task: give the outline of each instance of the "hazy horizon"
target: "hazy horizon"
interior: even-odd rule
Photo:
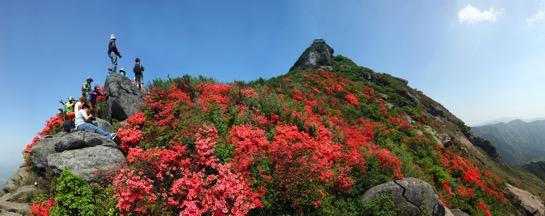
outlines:
[[[545,105],[545,70],[545,1],[536,0],[523,3],[504,0],[490,2],[484,1],[415,2],[395,1],[366,2],[356,1],[319,1],[287,0],[270,2],[238,1],[220,2],[208,1],[190,2],[168,1],[159,3],[143,1],[30,1],[0,1],[0,97],[5,101],[1,107],[0,142],[4,150],[0,153],[0,171],[11,172],[23,161],[22,150],[42,128],[46,120],[57,112],[58,100],[79,95],[82,82],[88,76],[95,77],[95,84],[103,84],[109,62],[106,52],[108,38],[111,33],[117,34],[119,48],[123,56],[119,67],[132,68],[134,57],[140,57],[146,69],[144,80],[179,76],[184,74],[209,76],[225,82],[273,77],[286,73],[306,47],[316,38],[324,38],[335,50],[335,54],[349,57],[360,65],[408,80],[410,86],[419,90],[440,103],[470,126],[507,117],[526,119],[544,118]]]

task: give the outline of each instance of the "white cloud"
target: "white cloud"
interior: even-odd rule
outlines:
[[[498,11],[493,8],[491,8],[487,10],[482,10],[482,11],[472,6],[472,5],[468,4],[462,9],[458,12],[458,21],[461,23],[471,24],[481,22],[495,22],[498,14]]]
[[[540,21],[545,20],[545,12],[542,10],[540,11],[533,16],[527,19],[527,23],[529,26],[533,26],[535,23]]]

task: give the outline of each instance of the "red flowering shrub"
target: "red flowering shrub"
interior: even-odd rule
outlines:
[[[259,157],[258,152],[267,151],[269,147],[269,143],[265,136],[265,131],[258,129],[254,129],[249,125],[238,125],[232,127],[229,134],[229,138],[231,143],[235,148],[235,155],[233,159],[233,164],[235,164],[239,172],[246,174],[249,172],[248,168],[254,163],[255,157]]]
[[[50,209],[54,207],[55,205],[55,201],[54,199],[50,199],[40,203],[33,203],[30,209],[30,215],[35,216],[48,216],[49,214]]]
[[[293,98],[296,100],[301,101],[303,98],[303,94],[300,90],[296,89],[293,93]]]
[[[245,97],[250,98],[254,98],[258,96],[259,96],[258,92],[253,89],[254,88],[245,88],[241,90],[241,94]]]
[[[388,119],[389,122],[395,124],[399,127],[402,128],[409,129],[413,126],[410,123],[402,119],[392,116],[391,115]]]
[[[391,154],[391,152],[387,149],[383,148],[378,152],[377,157],[380,163],[382,168],[387,172],[391,172],[398,179],[402,179],[403,175],[401,171],[401,167],[399,162],[397,158]]]
[[[31,143],[26,145],[25,148],[23,152],[26,153],[30,153],[30,150],[31,152],[33,146],[39,141],[39,137],[47,135],[56,133],[60,131],[64,121],[63,117],[59,115],[55,115],[46,121],[44,128],[40,131],[36,137],[34,137]]]
[[[347,102],[357,107],[358,106],[360,105],[360,102],[358,98],[352,93],[347,93],[349,94],[345,95],[345,98]]]
[[[214,151],[217,143],[218,133],[217,129],[213,126],[205,126],[196,136],[196,140],[195,144],[196,152],[195,158],[197,163],[201,165],[213,168],[217,168],[218,159],[214,155]]]
[[[117,132],[117,136],[118,136],[121,142],[120,144],[120,148],[125,152],[126,152],[130,149],[128,148],[134,147],[141,141],[142,137],[142,131],[138,129],[126,128],[119,128]]]
[[[443,188],[446,193],[450,196],[454,196],[455,195],[452,190],[452,188],[450,186],[448,181],[446,180],[445,179],[442,183]]]
[[[118,200],[117,207],[122,215],[126,215],[132,212],[139,214],[146,214],[149,210],[157,197],[153,191],[153,180],[152,180],[144,176],[142,172],[138,173],[135,171],[128,169],[121,169],[118,174],[114,179],[113,184],[117,191],[117,193],[113,196]]]
[[[458,194],[462,197],[474,197],[475,194],[474,193],[473,189],[472,189],[468,187],[466,187],[460,184],[460,186],[459,184],[457,188]]]
[[[478,208],[484,212],[486,216],[492,216],[492,215],[487,204],[482,200],[480,199],[478,202]]]
[[[217,103],[221,107],[223,111],[227,111],[225,109],[229,102],[228,94],[230,90],[230,85],[226,84],[208,83],[201,83],[197,85],[197,89],[201,92],[199,99],[199,104],[206,112],[208,109],[208,103],[213,103],[211,102]]]
[[[127,125],[130,127],[134,127],[138,126],[139,127],[145,123],[146,119],[145,113],[139,112],[127,118]]]

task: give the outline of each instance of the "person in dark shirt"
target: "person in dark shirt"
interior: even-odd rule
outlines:
[[[108,56],[110,57],[112,64],[112,65],[109,69],[109,71],[115,73],[117,69],[117,65],[118,59],[122,57],[116,46],[116,38],[114,34],[111,34],[110,37],[108,48]]]
[[[136,58],[135,61],[135,65],[133,69],[133,71],[135,75],[135,82],[138,88],[141,90],[143,89],[143,83],[144,85],[143,78],[143,74],[144,68],[139,58]]]

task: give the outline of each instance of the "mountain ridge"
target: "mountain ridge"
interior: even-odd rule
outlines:
[[[126,158],[127,165],[113,173],[113,177],[104,184],[95,185],[67,170],[60,172],[56,169],[53,176],[48,176],[47,171],[39,175],[38,194],[33,200],[32,210],[47,212],[95,213],[168,215],[187,214],[277,215],[284,214],[333,215],[412,215],[394,207],[401,204],[416,206],[415,212],[425,211],[411,199],[426,188],[427,198],[421,201],[439,215],[447,215],[449,207],[474,215],[525,215],[529,210],[518,201],[507,199],[512,196],[505,184],[515,185],[544,197],[545,182],[522,171],[504,166],[494,156],[495,149],[472,133],[468,126],[444,107],[423,93],[408,86],[408,81],[358,65],[344,56],[333,56],[333,49],[312,49],[313,44],[301,56],[288,73],[266,80],[261,79],[249,82],[219,83],[210,78],[185,76],[164,80],[152,80],[144,97],[144,106],[133,115],[113,120],[110,126],[118,132],[119,139],[118,147]],[[48,169],[50,156],[32,153],[46,147],[55,155],[61,154],[74,142],[56,143],[54,151],[47,143],[60,137],[58,121],[49,121],[43,132],[46,138],[39,138],[28,147],[28,152],[35,158],[26,166],[35,167],[32,161],[42,161],[41,167]],[[361,199],[366,191],[393,191],[392,196],[376,196],[372,199]],[[112,111],[99,110],[99,118],[116,119]],[[108,110],[109,97],[97,105]],[[330,61],[314,61],[321,56],[331,57]],[[75,201],[82,202],[77,206],[69,205]],[[130,103],[117,105],[132,108]],[[85,141],[83,145],[98,144]],[[68,146],[60,150],[56,146]]]

